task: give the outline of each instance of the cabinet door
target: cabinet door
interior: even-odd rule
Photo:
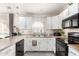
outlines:
[[[24,52],[29,51],[39,51],[39,45],[40,39],[38,38],[26,38],[24,41]],[[35,46],[33,46],[32,41],[35,40],[37,41],[37,45]]]
[[[40,51],[48,51],[48,42],[49,44],[48,40],[50,39],[46,39],[42,38],[41,40],[40,38]]]
[[[61,15],[58,15],[58,29],[62,29],[62,20],[63,20]]]
[[[54,51],[55,48],[53,47],[55,47],[54,40],[55,39],[47,38],[43,38],[45,39],[40,39],[40,51]]]
[[[30,17],[20,17],[19,22],[19,28],[22,29],[31,29],[32,25],[32,18]]]
[[[52,17],[48,17],[47,20],[47,29],[52,29]]]
[[[58,16],[54,16],[53,18],[52,16],[52,29],[58,29],[59,23]]]
[[[61,13],[60,12],[62,19],[63,19],[67,18],[69,15],[68,8],[66,9]]]
[[[76,3],[72,4],[71,6],[69,6],[68,10],[69,8],[69,16],[71,16],[77,13],[78,13],[78,3]]]
[[[29,51],[31,51],[31,38],[28,38],[24,39],[24,52]]]
[[[55,51],[55,39],[53,38],[49,38],[48,41],[48,51]]]
[[[33,38],[31,42],[31,50],[34,51],[40,51],[40,38]],[[32,42],[36,41],[35,44],[36,45],[32,45],[35,43]]]

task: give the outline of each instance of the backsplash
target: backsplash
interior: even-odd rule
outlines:
[[[79,29],[72,28],[74,29],[64,29],[65,35],[67,39],[68,37],[68,32],[79,32]]]

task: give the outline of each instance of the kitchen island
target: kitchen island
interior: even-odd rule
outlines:
[[[32,36],[28,37],[25,35],[16,35],[18,36],[7,37],[9,38],[0,39],[0,55],[5,55],[3,56],[8,55],[6,56],[11,55],[12,56],[16,55],[15,52],[16,54],[15,50],[16,52],[16,43],[22,40],[23,38],[24,40],[24,53],[27,51],[55,51],[55,39],[58,38],[62,38],[64,37],[57,36],[43,37],[30,37]],[[36,42],[35,44],[36,44],[34,47],[33,42],[33,41],[37,41]],[[3,53],[6,49],[8,52],[4,53]],[[13,51],[11,54],[10,51],[11,51],[13,50]],[[9,55],[9,53],[10,53],[10,54]]]

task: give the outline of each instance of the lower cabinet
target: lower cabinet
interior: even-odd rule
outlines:
[[[24,41],[24,52],[29,51],[55,51],[55,38],[26,38]],[[35,41],[34,43],[32,42]],[[33,45],[34,44],[36,45]]]
[[[15,45],[13,45],[1,51],[0,52],[0,56],[15,56]]]
[[[46,38],[44,39],[40,39],[40,43],[39,48],[40,46],[40,51],[54,51],[55,48],[53,47],[55,47],[54,40],[55,42],[54,38]]]

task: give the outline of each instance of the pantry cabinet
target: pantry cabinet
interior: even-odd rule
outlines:
[[[7,48],[0,51],[0,56],[15,56],[15,45],[11,45],[13,46],[7,47]]]

